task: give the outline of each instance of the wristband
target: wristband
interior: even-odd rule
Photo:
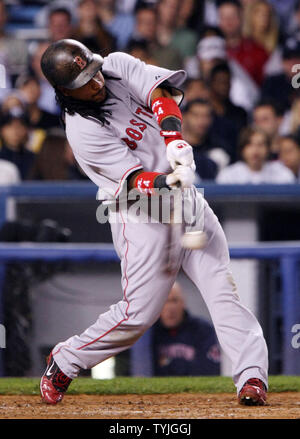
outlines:
[[[165,97],[161,97],[156,99],[152,102],[152,110],[154,114],[156,117],[158,124],[161,125],[162,120],[167,117],[171,116],[176,117],[181,121],[182,121],[182,115],[180,110],[176,103],[172,98]]]
[[[162,120],[162,121],[160,126],[162,130],[167,131],[176,131],[181,132],[182,130],[182,122],[177,117],[173,116],[169,116]]]
[[[154,172],[143,172],[137,176],[134,182],[134,188],[138,190],[141,193],[149,195],[153,195],[156,194],[155,188],[159,189],[163,187],[168,187],[165,182],[165,178],[163,180],[162,177],[167,177],[165,175],[165,174]]]
[[[167,175],[165,174],[159,174],[155,179],[155,188],[160,189],[166,188],[170,190],[171,190],[171,187],[166,183]]]
[[[177,131],[171,131],[161,130],[160,133],[161,136],[164,137],[165,142],[166,146],[172,141],[175,140],[183,140],[183,138],[181,132]]]

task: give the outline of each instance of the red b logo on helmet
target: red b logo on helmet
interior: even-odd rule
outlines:
[[[82,70],[84,69],[87,63],[87,62],[83,60],[80,56],[76,56],[74,59],[74,63],[75,61],[76,63],[80,68]]]

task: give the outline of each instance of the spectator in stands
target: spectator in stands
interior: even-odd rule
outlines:
[[[288,135],[280,138],[279,147],[279,157],[281,161],[286,167],[290,169],[296,178],[299,183],[300,181],[300,145],[299,136]]]
[[[136,15],[135,28],[129,46],[132,46],[135,42],[146,41],[148,45],[149,55],[154,61],[156,65],[173,70],[181,69],[182,65],[182,58],[178,50],[169,45],[165,46],[160,44],[157,38],[157,10],[152,7],[141,5],[137,10]]]
[[[149,45],[149,43],[145,40],[131,40],[129,44],[126,49],[126,52],[131,55],[135,57],[148,64],[157,65],[156,59],[152,57],[151,52]]]
[[[38,79],[34,75],[30,75],[26,74],[19,77],[16,82],[16,87],[19,92],[19,94],[23,101],[26,105],[29,116],[31,127],[38,129],[46,130],[50,128],[56,127],[60,125],[59,118],[58,116],[50,113],[40,108],[38,104],[41,92],[40,85]]]
[[[270,54],[275,50],[279,41],[279,22],[272,6],[267,0],[254,0],[249,3],[245,10],[244,25],[243,33],[244,37],[252,40],[263,47]]]
[[[20,183],[21,179],[19,171],[16,165],[7,160],[0,159],[0,185],[12,185]]]
[[[281,72],[282,58],[282,44],[284,41],[284,33],[280,30],[279,21],[274,9],[268,0],[254,0],[245,5],[245,9],[243,31],[244,36],[253,40],[265,49],[269,55],[268,61],[264,64],[264,77]]]
[[[198,99],[209,100],[210,95],[209,93],[209,89],[206,83],[203,79],[190,78],[186,80],[184,88],[184,100],[182,105],[184,106],[189,102],[195,99]]]
[[[243,108],[232,103],[230,96],[231,82],[232,74],[229,65],[225,62],[217,65],[211,71],[209,80],[210,94],[210,101],[215,116],[214,125],[216,132],[220,135],[226,135],[227,126],[229,126],[230,137],[226,137],[227,142],[234,146],[232,153],[232,160],[235,160],[235,148],[236,150],[238,136],[242,128],[247,125],[247,113]]]
[[[133,34],[133,39],[141,40],[145,40],[149,42],[153,42],[156,41],[157,19],[157,15],[156,11],[153,7],[149,7],[142,5],[137,10],[135,16],[135,26]]]
[[[7,89],[10,85],[10,81],[14,86],[14,82],[17,76],[26,70],[28,59],[28,51],[26,43],[21,40],[16,38],[12,35],[6,34],[5,28],[7,21],[7,15],[6,8],[4,0],[0,0],[0,63],[5,66],[6,72],[8,75],[8,84],[6,85]],[[3,70],[0,74],[3,75]]]
[[[49,11],[48,18],[48,25],[49,37],[52,42],[57,41],[62,39],[71,38],[73,29],[72,28],[72,16],[70,12],[67,8],[57,7]]]
[[[228,147],[223,140],[217,137],[213,128],[213,118],[211,104],[207,101],[199,99],[196,99],[189,102],[186,107],[183,114],[183,129],[184,137],[194,150],[194,158],[196,166],[196,171],[200,179],[206,180],[215,178],[219,169],[221,169],[230,162],[230,156],[228,152]]]
[[[154,375],[159,376],[185,376],[216,375],[220,375],[220,350],[214,329],[206,320],[192,315],[187,311],[181,287],[176,281],[171,290],[161,313],[159,321],[153,327],[153,340]]]
[[[34,153],[28,150],[26,146],[30,132],[29,129],[29,119],[26,113],[21,112],[20,108],[15,107],[15,108],[8,111],[2,114],[0,122],[0,142],[1,140],[0,159],[8,160],[8,161],[16,165],[20,173],[22,179],[26,178],[32,166],[34,159]]]
[[[222,35],[217,28],[206,28],[206,30],[202,35],[198,43],[197,48],[197,55],[198,69],[192,77],[198,77],[200,73],[200,75],[204,80],[208,79],[212,68],[217,64],[227,59],[225,41]]]
[[[233,103],[242,107],[247,111],[250,111],[259,97],[259,88],[247,72],[233,59],[228,59],[226,48],[225,40],[216,34],[217,35],[206,36],[199,41],[197,48],[197,55],[200,75],[206,82],[209,78],[212,68],[221,62],[228,61],[232,75],[230,95]]]
[[[294,99],[290,110],[286,111],[283,117],[283,119],[281,123],[279,133],[284,136],[285,135],[293,134],[293,135],[297,134],[300,126],[300,96]]]
[[[10,113],[14,115],[22,114],[26,115],[26,120],[28,117],[28,129],[29,133],[28,135],[28,139],[26,143],[26,149],[35,153],[40,149],[41,144],[44,139],[45,135],[44,131],[37,128],[31,126],[30,121],[30,116],[27,105],[22,97],[18,89],[11,94],[6,97],[1,106],[1,111],[3,114]]]
[[[266,77],[262,85],[262,89],[261,91],[263,99],[272,99],[277,102],[280,102],[284,110],[289,110],[295,97],[299,95],[299,89],[294,88],[292,85],[292,80],[294,73],[292,69],[295,64],[300,64],[300,41],[293,39],[288,39],[283,47],[282,56],[282,72],[272,75]]]
[[[267,134],[259,128],[247,127],[241,132],[239,145],[240,161],[221,170],[217,178],[217,182],[223,184],[250,184],[274,183],[282,184],[295,182],[295,177],[291,171],[279,161],[269,161],[270,147],[270,143]]]
[[[201,33],[202,26],[204,25],[213,26],[217,26],[218,22],[218,9],[217,7],[219,0],[204,0],[202,1],[197,1],[198,9],[198,20],[200,21],[198,29]]]
[[[179,28],[178,20],[181,4],[181,0],[158,0],[157,7],[157,39],[161,46],[173,48],[177,50],[183,59],[190,56],[193,56],[195,52],[197,43],[197,37],[196,33],[186,27],[186,23],[181,23]]]
[[[203,26],[203,3],[196,0],[181,0],[178,14],[177,19],[177,24],[179,28],[184,26],[192,30],[197,34],[199,34],[202,26]]]
[[[270,148],[273,158],[277,158],[279,146],[278,142],[280,127],[283,117],[283,113],[280,107],[276,104],[274,100],[268,100],[261,100],[256,106],[253,112],[253,122],[255,126],[263,130],[269,137],[271,143]]]
[[[14,91],[6,97],[3,101],[1,105],[1,113],[6,113],[11,111],[14,113],[25,113],[26,111],[26,106],[22,99],[21,100],[20,94],[16,91]]]
[[[262,84],[264,73],[263,75],[264,66],[269,57],[268,52],[260,45],[251,39],[243,37],[242,32],[243,19],[242,11],[242,7],[239,0],[222,0],[218,9],[219,15],[219,26],[225,36],[228,56],[232,59],[236,60],[250,75],[259,86]]]
[[[134,24],[135,20],[133,14],[123,13],[118,13],[116,6],[116,0],[98,0],[98,15],[103,25],[108,32],[115,37],[116,41],[116,46],[117,50],[123,50],[128,44],[133,32],[134,28]]]
[[[39,42],[36,46],[32,54],[30,65],[30,70],[35,76],[39,81],[41,92],[40,97],[38,102],[38,106],[42,109],[50,113],[55,114],[59,114],[60,110],[56,102],[54,89],[45,78],[41,69],[40,63],[42,55],[49,45],[49,42]]]
[[[97,0],[80,0],[77,8],[78,14],[78,24],[73,31],[73,38],[80,41],[89,48],[92,52],[99,53],[101,52],[103,55],[107,55],[115,50],[115,39],[103,26],[99,16],[97,14]]]
[[[86,179],[86,176],[81,171],[76,164],[74,156],[65,136],[64,130],[57,128],[53,128],[48,131],[39,153],[37,154],[33,164],[33,166],[28,176],[29,180],[70,180],[68,179],[77,180]]]

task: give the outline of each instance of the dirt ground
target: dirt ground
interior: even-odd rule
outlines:
[[[0,396],[0,419],[43,419],[47,418],[54,419],[84,419],[88,418],[107,419],[233,419],[274,419],[278,418],[293,419],[300,419],[300,393],[294,392],[287,392],[283,393],[270,393],[267,407],[246,407],[238,405],[234,394],[194,394],[134,395],[105,396],[101,395],[66,395],[63,401],[56,406],[49,406],[42,403],[39,396]]]

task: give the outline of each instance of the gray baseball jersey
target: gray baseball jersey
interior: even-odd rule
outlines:
[[[71,378],[75,378],[81,368],[87,369],[128,348],[157,320],[178,272],[182,268],[200,291],[210,312],[221,347],[232,362],[232,376],[238,392],[247,379],[257,376],[267,384],[268,352],[260,325],[254,315],[240,303],[230,269],[228,249],[225,236],[220,224],[209,206],[194,186],[189,191],[189,201],[193,211],[200,215],[199,205],[203,206],[205,231],[208,239],[205,249],[199,250],[188,250],[181,247],[179,228],[173,243],[176,268],[172,273],[166,273],[163,269],[168,241],[169,225],[162,223],[144,223],[126,222],[122,220],[127,206],[120,207],[120,220],[111,224],[113,242],[121,261],[123,298],[117,303],[111,306],[108,311],[100,315],[96,322],[79,335],[74,336],[56,345],[51,353],[63,372]],[[165,80],[175,87],[180,87],[186,76],[183,71],[174,72],[148,65],[123,53],[114,53],[105,58],[103,72],[121,80],[107,80],[109,97],[105,104],[112,112],[108,119],[111,124],[102,126],[97,120],[88,120],[78,115],[66,115],[66,132],[77,161],[89,177],[99,187],[98,198],[109,200],[119,195],[128,175],[135,170],[143,168],[147,171],[169,172],[170,168],[166,158],[166,146],[160,135],[160,129],[149,108],[151,92]]]
[[[160,134],[160,130],[154,115],[150,110],[151,106],[150,100],[151,92],[163,82],[167,80],[170,85],[178,88],[184,81],[187,74],[183,71],[171,71],[151,65],[147,65],[139,60],[121,52],[116,52],[105,57],[102,70],[104,74],[120,79],[112,80],[107,78],[106,83],[108,91],[108,97],[103,108],[111,111],[109,118],[109,125],[103,125],[96,119],[86,119],[78,114],[71,116],[66,114],[66,134],[76,159],[82,169],[99,188],[97,199],[102,200],[118,196],[129,174],[134,171],[142,168],[146,171],[161,172],[167,172],[171,170],[170,166],[166,158],[166,145]],[[179,94],[173,97],[178,103],[181,99]]]

